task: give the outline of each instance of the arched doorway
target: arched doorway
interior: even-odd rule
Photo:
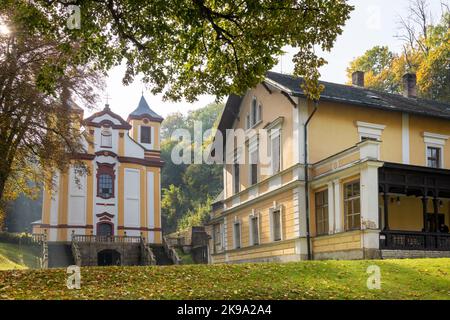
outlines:
[[[98,266],[106,266],[117,265],[121,265],[121,258],[120,253],[115,250],[110,249],[106,249],[99,252],[98,251],[97,258]]]
[[[114,232],[113,224],[109,222],[101,222],[97,224],[97,235],[100,236],[111,236],[115,233]]]

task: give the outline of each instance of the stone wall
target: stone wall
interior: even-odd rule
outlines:
[[[437,258],[450,257],[450,251],[437,251],[415,250],[381,250],[381,255],[383,259],[392,259],[415,258]]]
[[[81,241],[78,245],[80,252],[81,256],[82,266],[97,266],[98,264],[97,259],[98,253],[105,249],[114,250],[118,252],[120,256],[121,265],[127,266],[132,265],[141,265],[140,248],[140,243],[116,243],[88,242],[82,243]]]

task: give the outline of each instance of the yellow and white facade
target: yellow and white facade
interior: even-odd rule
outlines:
[[[210,263],[223,263],[277,261],[294,261],[308,259],[355,259],[387,257],[396,250],[418,253],[442,252],[450,248],[450,237],[439,231],[438,225],[450,223],[450,105],[417,99],[411,90],[403,96],[382,93],[365,89],[356,84],[352,86],[324,83],[325,89],[318,104],[306,99],[300,88],[300,78],[269,72],[265,81],[250,90],[242,97],[230,96],[228,100],[219,125],[219,130],[224,136],[227,129],[242,129],[246,132],[266,128],[268,140],[247,136],[245,142],[236,144],[235,153],[250,159],[254,150],[261,148],[261,143],[267,143],[268,154],[275,158],[275,166],[269,174],[262,164],[252,165],[248,160],[240,164],[226,163],[223,170],[224,178],[223,199],[214,203],[208,228],[211,238],[209,245]],[[434,250],[425,240],[425,233],[439,243]]]
[[[45,188],[43,200],[42,220],[33,225],[33,233],[46,233],[48,241],[70,241],[72,234],[81,235],[94,235],[143,236],[149,243],[162,244],[161,217],[160,201],[161,197],[160,182],[162,162],[160,158],[160,124],[163,119],[151,110],[142,95],[137,109],[130,114],[127,121],[111,111],[108,105],[102,110],[83,120],[83,127],[88,136],[85,146],[86,153],[79,154],[78,158],[84,161],[90,172],[86,175],[78,175],[72,167],[66,172],[59,172],[54,175],[54,188]]]

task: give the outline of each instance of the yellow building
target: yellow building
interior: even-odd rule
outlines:
[[[163,164],[160,157],[160,124],[163,119],[152,110],[142,96],[136,109],[131,113],[126,121],[116,114],[106,105],[104,109],[83,120],[80,129],[85,130],[87,137],[84,142],[85,152],[76,156],[84,161],[90,173],[80,176],[72,166],[67,172],[55,172],[54,186],[46,186],[43,199],[42,219],[33,224],[33,233],[46,234],[46,238],[49,243],[59,243],[63,246],[78,241],[84,265],[111,264],[120,260],[122,264],[131,264],[131,258],[125,256],[128,252],[111,252],[117,249],[117,243],[139,243],[144,240],[146,244],[157,245],[162,244],[161,216],[160,201],[161,196],[160,183],[161,168]],[[97,257],[97,253],[84,248],[85,243],[102,243],[98,250],[112,249],[108,253],[114,255]],[[78,107],[77,111],[82,119],[82,109]],[[55,256],[63,254],[55,252]]]
[[[389,94],[364,88],[364,73],[356,72],[353,76],[353,86],[322,82],[325,88],[317,104],[307,100],[300,87],[300,79],[292,76],[269,72],[264,81],[241,97],[229,96],[217,130],[225,137],[228,129],[242,129],[246,136],[243,140],[233,136],[226,136],[224,158],[233,161],[225,161],[223,197],[214,204],[208,228],[210,233],[209,254],[211,263],[224,263],[270,261],[294,261],[308,259],[350,259],[429,256],[450,256],[450,236],[446,228],[450,223],[450,105],[416,98],[414,74],[404,75],[404,95]],[[265,154],[269,155],[270,163],[260,161]]]

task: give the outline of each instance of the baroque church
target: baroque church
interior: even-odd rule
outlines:
[[[107,103],[104,109],[82,120],[82,128],[86,131],[92,143],[84,142],[86,152],[77,156],[89,167],[90,174],[77,176],[73,167],[66,172],[55,173],[53,190],[47,187],[43,195],[42,220],[33,223],[33,233],[45,234],[48,243],[68,243],[76,237],[84,241],[96,242],[102,239],[126,238],[145,239],[146,244],[155,245],[162,244],[161,215],[160,201],[161,197],[161,169],[163,165],[160,156],[160,126],[163,118],[151,110],[143,95],[137,107],[128,117],[126,121],[111,110]],[[72,106],[73,111],[83,119],[83,110],[77,106]]]

